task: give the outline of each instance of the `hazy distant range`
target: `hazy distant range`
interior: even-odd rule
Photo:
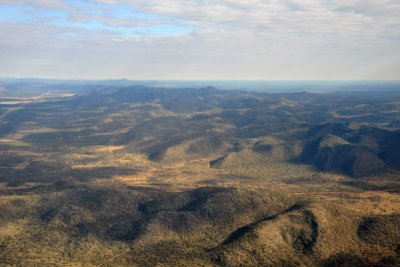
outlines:
[[[303,91],[319,93],[350,92],[369,91],[370,93],[388,91],[400,91],[400,80],[396,81],[332,81],[276,80],[130,80],[126,79],[104,80],[65,80],[49,79],[27,78],[0,78],[0,85],[4,86],[11,85],[19,87],[29,87],[33,84],[39,87],[39,85],[62,85],[71,89],[77,86],[83,88],[99,85],[116,86],[132,86],[139,85],[153,87],[176,88],[198,88],[212,86],[220,89],[235,90],[244,90],[268,92],[274,93],[277,92],[298,92]]]

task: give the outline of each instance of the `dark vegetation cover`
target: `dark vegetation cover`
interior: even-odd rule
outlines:
[[[400,262],[400,98],[396,91],[368,94],[341,92],[319,94],[306,92],[274,93],[217,89],[213,87],[195,88],[163,88],[140,85],[118,86],[110,84],[51,84],[8,81],[0,101],[0,266],[399,266]],[[29,92],[29,85],[36,89]]]

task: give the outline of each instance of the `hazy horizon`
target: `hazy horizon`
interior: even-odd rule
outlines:
[[[45,80],[52,81],[50,80],[59,81],[125,81],[187,81],[197,81],[201,82],[214,81],[219,81],[223,82],[227,81],[240,82],[373,82],[400,82],[400,79],[239,79],[241,78],[235,79],[179,79],[133,79],[124,77],[106,78],[101,79],[89,78],[56,78],[37,76],[5,76],[0,78],[0,80]]]
[[[138,86],[166,88],[203,88],[211,86],[218,89],[229,90],[238,90],[268,92],[272,93],[285,92],[307,92],[320,93],[345,92],[377,91],[375,92],[399,91],[400,85],[400,81],[390,80],[383,81],[353,80],[340,80],[336,81],[320,80],[225,80],[139,80],[117,79],[88,80],[66,79],[17,78],[0,78],[0,88],[19,88],[27,92],[27,90],[53,90],[58,86],[72,90],[83,88],[90,89],[94,86],[101,86],[99,87],[110,86],[133,87]],[[6,91],[10,94],[10,89]]]

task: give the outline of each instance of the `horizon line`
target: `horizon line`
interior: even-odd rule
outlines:
[[[136,82],[134,81],[143,82],[165,81],[182,82],[244,82],[400,82],[400,79],[397,80],[393,79],[319,79],[257,79],[142,79],[120,78],[104,78],[106,79],[90,78],[79,79],[77,78],[53,78],[31,77],[0,77],[0,80],[37,80],[62,81],[101,81],[129,81]]]

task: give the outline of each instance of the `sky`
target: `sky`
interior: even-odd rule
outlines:
[[[394,0],[180,0],[88,0],[84,1],[70,0],[0,0],[0,77],[34,77],[58,79],[100,79],[177,80],[400,80],[400,0]]]

